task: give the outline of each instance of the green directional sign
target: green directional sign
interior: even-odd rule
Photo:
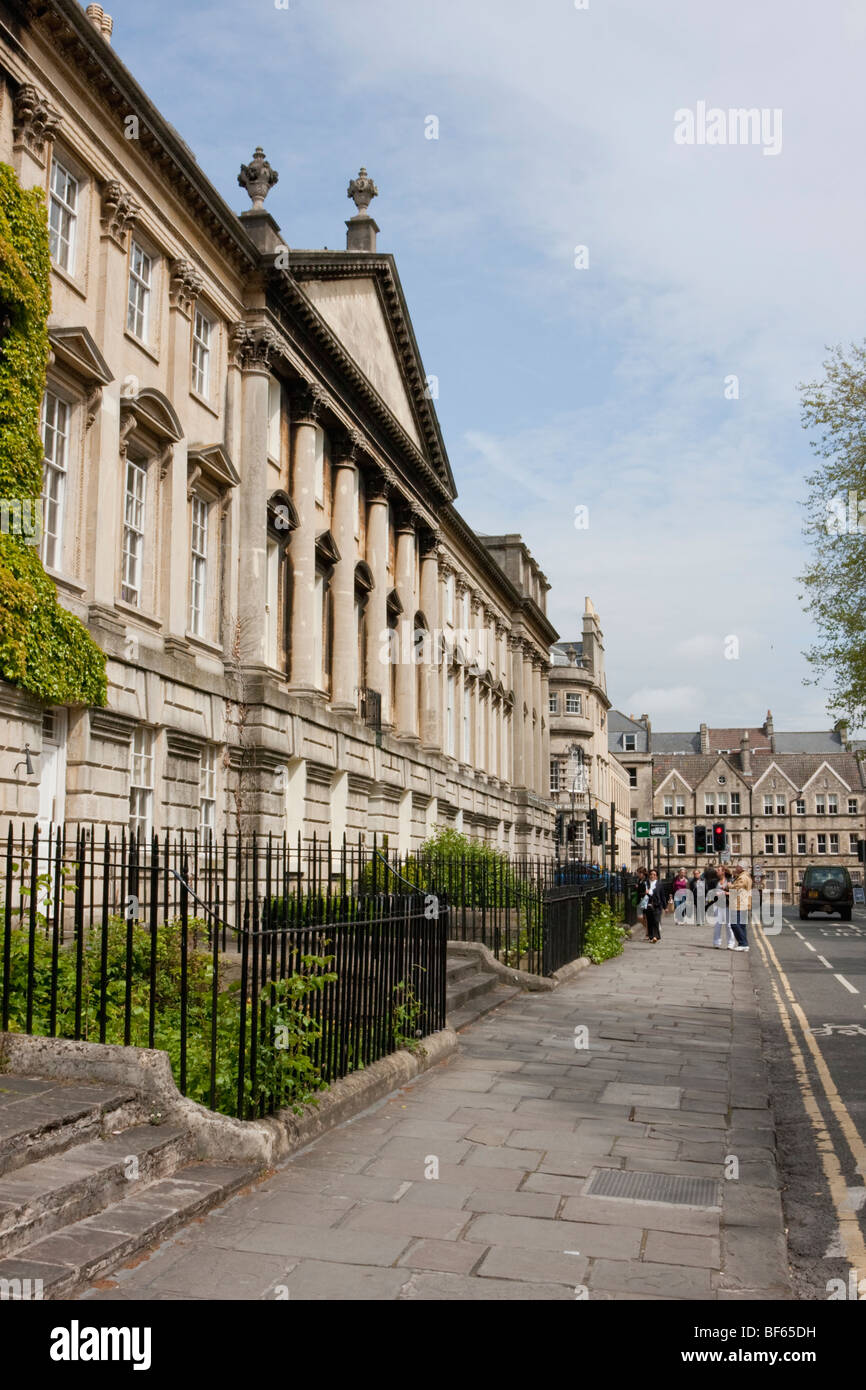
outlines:
[[[659,820],[649,822],[649,835],[653,837],[667,839],[671,833],[668,820]]]
[[[642,821],[635,821],[634,834],[636,838],[650,838],[650,822]]]

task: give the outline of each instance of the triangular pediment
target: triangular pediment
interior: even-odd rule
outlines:
[[[319,251],[291,251],[290,274],[294,284],[357,371],[424,462],[451,501],[456,497],[456,489],[434,405],[438,392],[436,379],[426,375],[393,259],[387,255],[358,258],[350,253]]]
[[[106,361],[88,329],[84,326],[70,327],[48,325],[49,343],[55,357],[85,382],[107,385],[114,379]]]
[[[404,381],[401,366],[394,349],[393,339],[374,280],[367,275],[331,281],[313,280],[305,282],[305,292],[418,448],[423,446],[412,403]]]

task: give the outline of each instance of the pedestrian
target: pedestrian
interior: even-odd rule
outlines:
[[[646,912],[648,897],[647,889],[649,878],[648,869],[644,866],[640,866],[637,871],[638,919],[645,929],[645,939],[649,941],[649,936]]]
[[[726,867],[722,865],[718,870],[712,865],[713,888],[707,892],[707,904],[712,905],[714,930],[713,947],[722,949],[726,943],[732,946],[733,938],[729,928],[728,903],[729,880]],[[722,941],[723,933],[727,942]]]
[[[660,920],[665,904],[664,890],[657,876],[656,871],[650,868],[647,886],[647,896],[646,917],[649,942],[654,944],[660,941]]]
[[[676,873],[673,885],[675,910],[679,910],[682,904],[685,900],[685,896],[689,888],[689,882],[684,871],[681,867]]]
[[[732,907],[731,926],[736,942],[732,949],[739,951],[749,951],[747,928],[751,907],[752,880],[742,863],[735,868],[735,876],[731,884],[730,893]]]

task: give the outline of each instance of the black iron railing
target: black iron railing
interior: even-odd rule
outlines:
[[[84,830],[16,839],[10,829],[6,839],[0,938],[0,1025],[6,1030],[167,1050],[180,1091],[222,1112],[248,1118],[307,1101],[320,1087],[444,1027],[447,915],[435,897],[415,891],[340,891],[340,884],[292,891],[271,844],[254,838],[235,847],[191,846],[182,836],[153,839],[146,846],[125,836],[96,838]]]

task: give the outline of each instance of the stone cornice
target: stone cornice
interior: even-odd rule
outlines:
[[[441,500],[451,501],[456,494],[449,468],[447,483],[413,441],[382,398],[288,271],[274,269],[272,273],[271,283],[274,293],[280,297],[285,312],[299,323],[309,338],[321,349],[341,380],[355,391],[367,413],[382,429],[385,435],[398,451],[409,473],[419,475],[435,495],[438,504]],[[359,268],[356,260],[355,274]]]
[[[161,182],[190,207],[201,229],[240,269],[253,270],[258,263],[258,253],[238,218],[203,173],[189,149],[88,18],[77,0],[13,0],[14,6],[26,23],[37,27],[68,70],[99,107],[114,114],[117,132],[122,135],[126,118],[133,112],[139,117],[140,133],[135,145],[153,165]]]
[[[290,271],[295,280],[358,278],[365,275],[374,277],[378,292],[391,327],[404,376],[408,384],[421,434],[434,465],[440,485],[452,499],[457,492],[435,411],[427,389],[427,381],[393,256],[386,253],[364,254],[341,252],[292,251],[290,255]]]

